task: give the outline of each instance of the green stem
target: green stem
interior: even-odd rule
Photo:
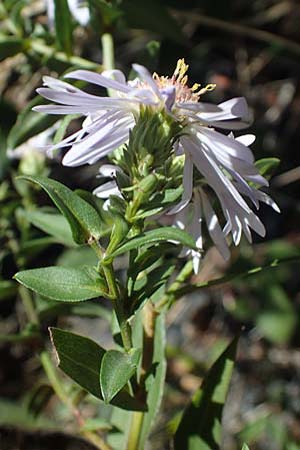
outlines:
[[[26,314],[30,323],[37,325],[39,325],[39,319],[35,309],[32,297],[28,289],[21,285],[20,287],[19,285],[19,293],[21,297]]]
[[[112,36],[110,33],[105,33],[101,36],[101,40],[103,57],[102,59],[103,61],[104,70],[112,70],[115,68],[114,57],[114,44]]]
[[[114,308],[120,328],[121,336],[125,351],[128,352],[132,348],[131,331],[130,326],[127,320],[128,319],[124,309],[124,298],[120,291],[116,281],[115,275],[112,263],[108,264],[100,264],[105,254],[105,250],[101,248],[97,242],[91,240],[90,244],[96,253],[99,259],[100,267],[104,274],[107,284],[109,292],[109,296],[113,303]]]
[[[74,410],[73,405],[68,394],[65,390],[64,386],[61,384],[60,379],[57,373],[57,371],[52,362],[51,358],[46,350],[41,352],[40,357],[41,362],[46,374],[53,389],[57,396],[69,409]]]
[[[90,61],[78,56],[69,56],[65,53],[57,50],[47,45],[41,40],[31,40],[24,44],[26,46],[25,50],[32,50],[40,55],[44,57],[57,59],[55,60],[72,65],[79,66],[87,69],[99,71],[102,67],[98,64]]]
[[[140,412],[133,412],[132,417],[129,434],[128,437],[128,441],[127,450],[138,450],[139,447],[140,433],[142,427],[144,415],[144,413]]]
[[[101,37],[102,50],[102,54],[103,66],[104,70],[112,70],[115,68],[114,55],[114,45],[112,35],[109,33],[104,33]],[[112,96],[113,91],[111,90],[113,89],[108,88],[107,91],[109,96]]]

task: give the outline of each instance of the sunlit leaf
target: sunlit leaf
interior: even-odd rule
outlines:
[[[53,266],[50,267],[26,270],[17,273],[14,278],[28,288],[40,294],[53,300],[70,302],[82,301],[102,296],[107,294],[105,281],[100,276],[93,268],[86,266],[79,268],[69,268]]]

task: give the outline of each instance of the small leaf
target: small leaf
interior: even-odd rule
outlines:
[[[72,247],[76,245],[74,242],[69,224],[65,217],[60,214],[50,213],[43,212],[39,210],[23,210],[22,214],[28,221],[41,230],[47,233],[56,238],[60,242],[64,244]]]
[[[259,173],[263,176],[267,177],[267,178],[271,176],[278,166],[280,162],[280,159],[273,157],[269,157],[271,158],[263,158],[256,161],[255,165],[259,171]]]
[[[57,46],[59,50],[62,50],[69,55],[73,54],[72,53],[72,20],[67,0],[54,0],[55,14],[55,27]]]
[[[162,241],[174,241],[184,245],[190,248],[196,249],[195,243],[192,237],[187,233],[181,230],[174,227],[163,227],[145,232],[140,235],[133,238],[122,245],[110,255],[109,254],[108,258],[115,257],[126,252],[137,248],[143,246],[149,246],[154,245]]]
[[[100,363],[106,351],[96,343],[90,339],[79,335],[56,328],[50,328],[50,333],[52,342],[55,348],[58,360],[58,366],[69,376],[79,384],[83,388],[97,397],[101,399],[101,394],[99,384],[99,377]]]
[[[57,354],[59,367],[71,378],[87,391],[98,398],[103,399],[100,387],[99,378],[101,363],[105,350],[96,343],[88,338],[69,332],[56,328],[50,328],[51,338]],[[112,404],[126,410],[145,410],[145,405],[142,405],[139,401],[132,397],[125,390],[118,393],[112,401]]]
[[[17,273],[14,278],[25,286],[41,295],[57,301],[75,302],[82,301],[106,295],[106,283],[94,269],[84,265],[80,268],[69,268],[53,266],[50,267],[26,270]]]
[[[102,360],[100,372],[100,385],[102,394],[105,402],[109,403],[115,396],[127,383],[136,370],[141,353],[139,349],[132,349],[129,354],[127,354],[114,350],[107,351]]]
[[[242,450],[250,450],[247,444],[245,442],[242,447]]]
[[[97,240],[101,237],[101,221],[99,216],[95,209],[88,203],[76,194],[70,189],[58,182],[45,177],[31,176],[23,176],[18,178],[23,179],[37,184],[43,188],[47,193],[68,221],[72,230],[73,238],[76,243],[81,244],[86,243],[90,237],[91,237]]]
[[[220,449],[220,437],[222,411],[228,391],[233,370],[237,344],[237,339],[234,339],[213,365],[206,376],[201,386],[194,395],[191,402],[187,407],[184,412],[174,438],[174,449],[177,450],[216,450]]]

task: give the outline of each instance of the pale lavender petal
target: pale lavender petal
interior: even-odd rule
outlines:
[[[143,81],[150,87],[157,96],[159,98],[161,98],[161,94],[159,89],[153,78],[150,73],[144,66],[137,64],[133,64],[132,66],[133,68],[137,73],[141,79]]]
[[[102,199],[106,199],[109,198],[110,195],[115,195],[120,196],[121,194],[116,182],[114,181],[110,181],[108,182],[103,184],[95,189],[94,188],[93,194]]]
[[[230,257],[230,252],[228,248],[227,243],[222,230],[219,223],[217,215],[213,209],[207,196],[202,189],[200,191],[205,219],[207,225],[208,231],[214,243],[222,256],[227,261]]]
[[[129,136],[130,122],[121,124],[120,120],[118,126],[116,126],[115,122],[109,122],[104,126],[92,134],[77,143],[75,143],[65,156],[63,160],[64,165],[75,167],[86,163],[93,164],[101,158],[126,142]]]
[[[212,121],[205,120],[201,118],[201,120],[200,118],[202,124],[211,127],[227,130],[241,130],[247,128],[251,125],[251,120],[247,121],[235,120],[220,121],[216,121],[210,120]]]
[[[222,110],[218,112],[204,112],[200,114],[201,118],[211,121],[214,120],[214,121],[235,119],[239,118],[245,120],[249,117],[249,113],[248,106],[246,100],[242,97],[237,97],[239,98],[234,98],[220,104],[217,106]]]
[[[123,170],[118,166],[110,164],[104,164],[99,168],[99,172],[100,176],[107,177],[111,177],[111,178],[115,177],[117,172],[121,172]]]
[[[121,70],[113,69],[109,70],[104,70],[101,75],[108,78],[115,80],[117,82],[122,84],[123,85],[127,85],[126,78],[124,74]]]
[[[201,139],[204,140],[209,147],[218,148],[231,155],[237,158],[243,159],[249,163],[253,163],[254,159],[252,151],[248,147],[244,145],[240,142],[235,140],[216,131],[202,126],[197,126],[196,128],[201,134]]]
[[[218,113],[223,111],[220,107],[220,106],[209,103],[203,102],[183,102],[185,103],[178,102],[177,104],[176,102],[176,107],[184,109],[195,112],[201,112],[206,113],[204,112],[211,113]]]
[[[218,195],[224,191],[228,191],[239,203],[246,212],[250,210],[248,206],[236,189],[230,181],[206,152],[200,151],[201,147],[201,143],[197,139],[194,143],[195,137],[186,137],[184,136],[180,138],[183,145],[191,154],[194,162],[199,172],[203,174],[207,182],[211,185]]]
[[[65,78],[69,78],[81,80],[89,82],[106,88],[110,88],[124,93],[129,93],[132,88],[125,84],[107,77],[103,75],[86,70],[76,70],[69,73],[64,76]]]
[[[71,106],[78,106],[82,105],[85,109],[87,107],[100,110],[104,108],[116,108],[123,109],[128,103],[128,99],[124,99],[105,97],[101,97],[88,94],[82,91],[74,93],[67,93],[59,90],[55,90],[48,88],[40,88],[36,90],[40,95],[49,100],[54,101],[60,104],[63,104]]]
[[[235,139],[240,142],[244,145],[248,147],[255,141],[256,137],[255,135],[251,134],[247,134],[237,137],[235,137]],[[234,136],[232,136],[233,137],[234,139]]]
[[[90,110],[98,111],[98,107],[93,108],[84,106],[67,106],[48,104],[50,105],[39,105],[32,108],[32,110],[38,112],[46,114],[52,114],[59,115],[64,114],[62,115],[69,114],[77,114],[86,115],[93,111]]]

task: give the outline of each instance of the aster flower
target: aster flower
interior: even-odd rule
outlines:
[[[88,82],[109,89],[112,94],[110,98],[89,94],[65,82],[44,76],[45,87],[38,89],[39,94],[56,104],[34,107],[36,111],[52,114],[81,114],[86,117],[80,130],[55,145],[52,149],[70,147],[63,160],[63,164],[69,166],[78,166],[86,163],[93,164],[123,144],[127,142],[130,130],[134,127],[142,106],[146,106],[156,112],[164,111],[167,115],[180,124],[182,132],[176,143],[176,153],[184,155],[183,185],[184,189],[182,199],[169,213],[177,214],[184,210],[192,201],[195,220],[192,228],[195,229],[197,222],[199,231],[203,213],[213,240],[224,257],[228,256],[225,236],[231,233],[235,246],[239,243],[243,232],[251,242],[251,229],[263,237],[265,233],[264,226],[245,200],[246,196],[258,209],[260,200],[278,210],[277,205],[264,193],[258,189],[269,184],[267,180],[260,175],[254,163],[254,158],[249,146],[256,138],[250,134],[235,138],[232,134],[226,135],[215,129],[238,130],[247,127],[251,121],[247,104],[244,98],[235,98],[216,105],[202,101],[202,95],[216,86],[208,85],[202,88],[198,84],[188,87],[186,74],[188,67],[183,60],[179,60],[171,78],[155,74],[151,75],[146,68],[137,64],[132,65],[139,77],[132,81],[126,81],[124,74],[120,70],[107,71],[100,74],[84,70],[75,70],[64,77]],[[218,219],[204,190],[197,188],[204,183],[214,192],[223,212],[222,229]],[[201,236],[198,232],[198,243]],[[203,177],[199,182],[199,174]],[[95,193],[101,195],[100,190]]]

